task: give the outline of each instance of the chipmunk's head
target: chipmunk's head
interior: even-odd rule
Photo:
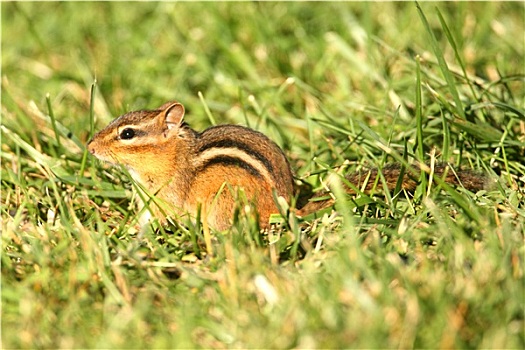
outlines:
[[[139,175],[142,171],[154,172],[157,167],[167,166],[166,162],[172,160],[178,151],[177,146],[177,141],[183,139],[187,131],[183,121],[185,110],[182,104],[175,102],[169,102],[154,110],[144,110],[131,112],[118,117],[105,128],[94,135],[87,145],[89,152],[99,159],[115,164],[121,164]]]

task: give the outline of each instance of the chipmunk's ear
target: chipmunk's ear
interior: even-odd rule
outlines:
[[[174,102],[161,107],[165,107],[163,113],[165,117],[165,121],[168,129],[178,128],[183,122],[184,114],[185,114],[185,110],[183,105],[177,102]]]

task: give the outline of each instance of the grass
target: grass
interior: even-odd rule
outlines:
[[[523,3],[200,3],[20,3],[2,3],[2,209],[2,348],[343,348],[524,348],[524,286],[525,170],[523,41],[516,39],[516,33],[523,33]],[[187,120],[197,131],[216,123],[240,123],[264,132],[283,147],[298,178],[318,191],[328,177],[391,163],[446,162],[487,174],[491,186],[477,193],[451,188],[424,175],[415,195],[346,196],[335,186],[336,207],[300,221],[292,215],[284,218],[283,227],[263,236],[241,210],[230,232],[213,232],[213,255],[207,254],[204,233],[193,225],[139,233],[127,174],[88,157],[84,145],[92,134],[116,116],[133,109],[154,108],[175,98],[187,107]]]

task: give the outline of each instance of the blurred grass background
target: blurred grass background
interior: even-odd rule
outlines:
[[[230,3],[2,2],[2,346],[6,348],[256,347],[261,348],[395,347],[524,348],[523,267],[525,126],[524,121],[524,7],[522,3],[498,2],[420,3],[428,28],[414,3]],[[377,166],[401,159],[435,159],[487,173],[491,186],[480,193],[421,186],[413,198],[338,198],[339,215],[328,212],[298,228],[295,217],[288,218],[284,229],[262,237],[242,214],[230,232],[215,234],[213,258],[203,253],[202,233],[196,227],[138,237],[126,174],[86,157],[84,146],[91,135],[117,116],[132,109],[155,108],[175,98],[187,106],[187,120],[197,131],[211,125],[206,106],[217,123],[240,123],[263,131],[283,147],[298,177],[318,189],[329,174]]]

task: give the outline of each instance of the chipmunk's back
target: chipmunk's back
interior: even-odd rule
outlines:
[[[227,227],[235,204],[239,201],[237,190],[241,190],[248,200],[254,203],[260,218],[260,226],[266,226],[270,215],[278,212],[273,197],[273,191],[289,201],[293,193],[293,178],[288,161],[280,148],[272,141],[261,133],[241,126],[231,125],[220,125],[206,130],[197,136],[196,140],[194,161],[195,177],[191,184],[190,206],[200,203],[208,203],[213,224],[217,227]],[[220,213],[229,213],[230,218]]]
[[[287,159],[282,151],[276,144],[263,134],[248,128],[236,125],[219,125],[206,130],[199,135],[196,149],[198,154],[196,158],[203,165],[214,163],[219,163],[228,164],[232,162],[247,170],[255,176],[260,178],[272,184],[279,195],[290,196],[293,190],[293,176]]]

